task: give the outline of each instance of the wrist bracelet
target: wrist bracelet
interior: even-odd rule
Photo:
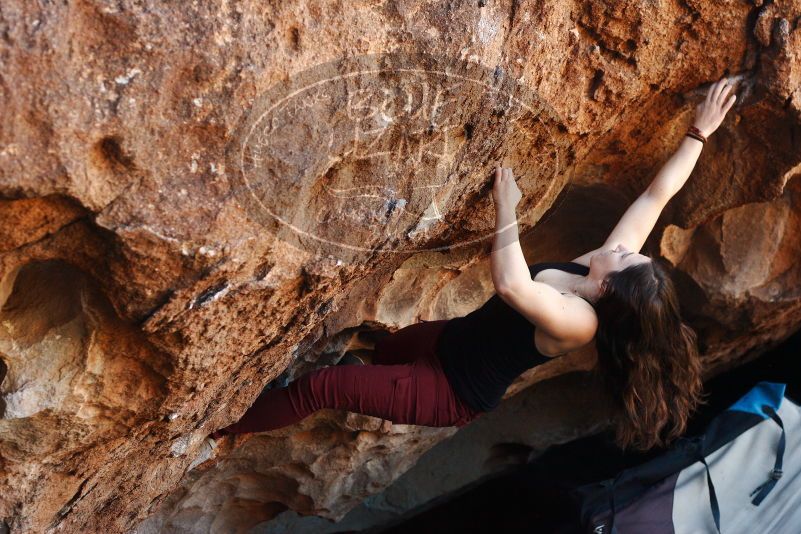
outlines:
[[[705,144],[705,140],[700,136],[691,132],[689,132],[685,135],[698,140],[704,144]]]
[[[691,125],[688,129],[687,135],[700,141],[705,144],[707,140],[706,138],[697,127]]]

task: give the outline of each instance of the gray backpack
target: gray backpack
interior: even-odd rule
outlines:
[[[756,533],[801,534],[801,406],[785,396],[786,383],[759,382],[735,403],[712,419],[701,434],[680,439],[666,452],[647,462],[620,472],[613,478],[575,488],[574,495],[580,504],[582,524],[585,532],[596,534],[646,534]]]

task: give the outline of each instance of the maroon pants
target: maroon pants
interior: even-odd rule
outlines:
[[[322,408],[340,409],[386,419],[398,424],[411,424],[436,427],[464,425],[481,413],[470,408],[457,397],[448,382],[434,349],[437,337],[448,320],[422,322],[410,325],[382,338],[376,343],[372,364],[331,366],[307,373],[283,388],[271,389],[262,393],[239,421],[223,429],[223,433],[242,433],[267,431],[295,423]]]

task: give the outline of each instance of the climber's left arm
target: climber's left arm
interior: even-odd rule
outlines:
[[[513,178],[511,169],[497,167],[493,195],[496,211],[496,230],[491,258],[492,277],[498,297],[522,315],[539,329],[563,346],[582,346],[591,340],[597,327],[595,312],[581,300],[567,297],[548,284],[533,281],[519,242],[516,215],[516,205],[522,196]]]
[[[498,166],[496,170],[492,193],[495,207],[495,230],[490,265],[492,280],[496,291],[499,295],[504,293],[508,288],[518,286],[531,281],[530,272],[519,242],[516,212],[516,206],[522,195],[513,177],[511,169]]]

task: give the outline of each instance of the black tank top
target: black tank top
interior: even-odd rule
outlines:
[[[496,408],[509,385],[521,374],[528,369],[552,359],[540,353],[534,343],[535,326],[522,315],[495,294],[480,307],[465,316],[452,318],[445,325],[437,341],[436,350],[449,383],[461,400],[475,410],[488,411]],[[589,267],[573,262],[545,262],[528,266],[532,280],[540,270],[553,268],[584,276],[588,275]]]

